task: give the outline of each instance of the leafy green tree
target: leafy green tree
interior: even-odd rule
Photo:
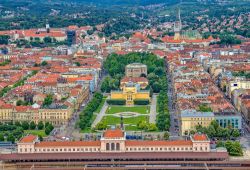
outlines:
[[[190,134],[193,135],[195,134],[195,131],[194,130],[190,130]]]
[[[24,130],[28,130],[29,128],[29,123],[27,121],[23,121],[25,122],[22,122],[22,127]]]
[[[99,122],[96,126],[96,129],[99,130],[105,130],[107,128],[107,124],[103,122]]]
[[[52,124],[49,124],[45,129],[45,134],[48,135],[49,135],[54,128]]]
[[[31,121],[29,127],[32,131],[33,130],[36,129],[36,125],[34,121]]]
[[[52,43],[52,38],[50,37],[45,37],[43,41],[45,42],[43,43],[49,44],[47,43]]]
[[[50,93],[49,96],[48,94],[44,100],[43,105],[44,106],[48,106],[52,104],[53,100],[53,97]]]
[[[242,148],[239,142],[226,141],[225,144],[225,146],[227,150],[229,153],[229,155],[234,156],[243,156],[243,153]]]
[[[49,126],[51,124],[49,122],[45,122],[45,128]]]
[[[199,107],[198,111],[203,112],[212,112],[212,109],[206,105],[204,104],[197,106]]]
[[[240,135],[240,133],[238,129],[233,129],[232,134],[232,135],[234,138],[238,138]]]
[[[21,123],[18,121],[16,121],[15,124],[15,126],[21,127]]]
[[[39,141],[43,141],[43,137],[40,135],[38,135]]]
[[[230,130],[227,128],[223,128],[222,132],[223,136],[223,137],[228,139],[230,136]]]
[[[216,131],[218,129],[219,125],[217,121],[215,120],[214,119],[211,123],[211,124],[214,128]]]
[[[44,123],[41,121],[39,121],[37,126],[38,128],[38,130],[40,130],[44,129]]]
[[[168,132],[165,132],[163,138],[164,136],[164,140],[169,140],[170,135],[169,134]]]
[[[148,129],[148,125],[146,121],[140,121],[137,125],[138,128],[142,130],[147,130]]]
[[[11,36],[5,35],[0,35],[0,45],[4,44],[7,45],[9,41],[10,37]]]
[[[159,83],[158,82],[154,82],[156,83],[153,83],[152,88],[154,93],[159,93],[161,89],[161,87]]]
[[[9,141],[13,143],[15,142],[15,137],[10,133],[7,137],[7,141]]]
[[[235,36],[228,34],[223,34],[221,35],[220,36],[220,44],[227,45],[241,44],[241,40],[237,39]]]
[[[207,135],[210,137],[212,137],[216,136],[216,131],[213,125],[210,125],[207,129]]]
[[[23,128],[21,127],[19,127],[13,131],[12,132],[13,136],[18,140],[22,137],[23,133]]]
[[[40,42],[40,38],[39,37],[35,37],[34,39],[36,42]]]
[[[160,67],[156,67],[154,71],[155,75],[159,76],[160,77],[164,75],[164,69]]]
[[[23,102],[22,100],[18,100],[16,103],[17,106],[21,106]]]
[[[3,133],[0,133],[0,141],[4,141],[5,140],[4,137]]]
[[[77,67],[81,66],[80,62],[75,62],[76,66],[79,66]]]
[[[146,130],[151,131],[156,131],[157,129],[156,125],[154,123],[150,123],[148,126],[148,129]]]
[[[42,61],[41,66],[45,66],[49,64],[45,61]]]
[[[217,141],[216,146],[217,147],[225,147],[225,146],[224,142],[220,141]]]

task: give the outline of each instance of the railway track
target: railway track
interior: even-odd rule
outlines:
[[[12,163],[4,163],[0,169],[7,170],[86,170],[90,169],[90,170],[94,169],[98,170],[115,169],[119,170],[126,169],[143,169],[145,170],[150,169],[154,170],[155,169],[176,169],[181,170],[179,169],[194,170],[198,169],[201,170],[221,170],[219,169],[226,170],[250,170],[250,161],[232,161],[226,160],[228,161],[149,161],[95,161],[91,161],[69,162],[18,162],[14,164]]]

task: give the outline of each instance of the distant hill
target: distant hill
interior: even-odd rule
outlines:
[[[82,3],[80,2],[89,3],[101,5],[128,5],[132,6],[137,5],[151,5],[164,3],[165,4],[174,4],[180,1],[178,0],[65,0],[63,1],[77,2]]]

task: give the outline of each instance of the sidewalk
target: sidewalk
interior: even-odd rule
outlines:
[[[156,123],[156,115],[157,117],[156,107],[157,95],[155,94],[153,94],[150,108],[149,121],[149,123]]]

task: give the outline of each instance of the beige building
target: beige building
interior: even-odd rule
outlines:
[[[0,122],[21,121],[29,121],[27,122],[33,121],[37,123],[40,121],[46,122],[50,122],[55,126],[66,124],[71,116],[72,116],[74,109],[74,108],[64,105],[53,105],[48,108],[44,109],[32,108],[32,106],[15,106],[8,104],[6,104],[0,107]]]
[[[125,73],[126,77],[141,77],[142,75],[147,76],[147,66],[145,64],[137,63],[133,63],[128,65],[125,67]]]
[[[229,81],[228,87],[227,90],[227,94],[229,97],[230,98],[231,98],[232,92],[237,89],[250,89],[250,80],[243,78],[237,78],[234,80]]]
[[[14,109],[13,105],[9,104],[4,104],[0,106],[0,122],[8,122],[13,120],[13,109]]]
[[[127,86],[127,85],[132,83],[137,84],[141,85],[140,86],[140,89],[145,89],[148,85],[149,84],[147,78],[143,77],[123,77],[125,78],[121,79],[120,84],[120,89],[122,89]]]
[[[214,113],[212,112],[198,112],[194,110],[185,110],[181,112],[180,117],[180,129],[181,135],[185,135],[190,133],[189,132],[192,130],[195,130],[195,127],[198,125],[200,125],[204,127],[208,127],[214,119]]]
[[[123,87],[122,91],[111,91],[111,99],[117,100],[122,99],[126,100],[126,105],[130,105],[134,104],[134,100],[149,100],[150,102],[150,91],[148,90],[140,90],[138,85],[138,87],[134,84],[133,83],[129,85]]]
[[[79,85],[75,87],[76,88],[71,89],[70,94],[71,98],[75,101],[73,101],[74,105],[74,110],[78,110],[81,106],[83,102],[87,101],[89,98],[89,86],[83,86]]]
[[[13,112],[14,121],[22,121],[20,122],[27,121],[35,121],[36,119],[36,117],[38,113],[38,109],[35,109],[30,106],[15,106]]]
[[[53,105],[48,108],[40,109],[39,110],[39,119],[37,121],[49,122],[56,126],[60,126],[61,125],[66,124],[71,117],[74,111],[74,109],[65,105]]]
[[[126,140],[126,133],[119,129],[115,129],[113,130],[108,130],[104,132],[100,140],[96,141],[43,141],[39,141],[37,136],[31,135],[22,138],[17,144],[17,150],[19,154],[32,153],[84,153],[89,152],[102,153],[139,152],[210,152],[210,141],[206,135],[202,134],[196,134],[190,137],[190,140],[161,141],[154,141],[132,140]]]

